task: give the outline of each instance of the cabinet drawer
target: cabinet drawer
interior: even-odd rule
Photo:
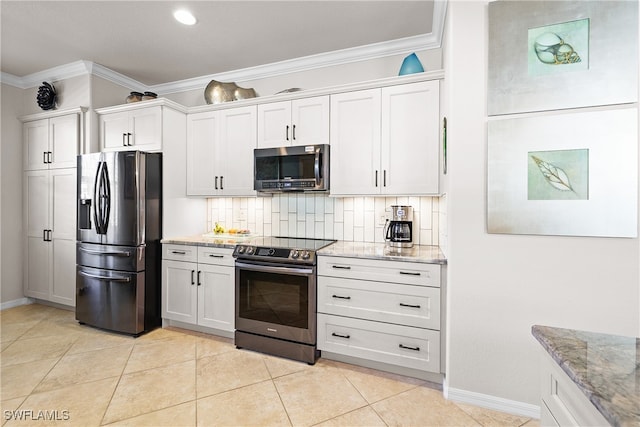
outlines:
[[[318,275],[323,276],[327,276],[406,284],[440,287],[440,265],[434,264],[427,264],[393,261],[319,256],[318,259]]]
[[[436,331],[343,317],[318,313],[318,349],[336,353],[431,372],[440,372],[440,333]]]
[[[198,263],[211,264],[227,266],[234,266],[234,258],[232,257],[233,249],[201,246],[198,246],[198,253],[197,257],[198,259]]]
[[[172,260],[191,262],[197,262],[197,247],[195,246],[182,245],[168,244],[163,244],[162,257],[163,259]]]
[[[348,279],[320,276],[318,280],[318,312],[365,319],[438,330],[440,326],[440,288]]]

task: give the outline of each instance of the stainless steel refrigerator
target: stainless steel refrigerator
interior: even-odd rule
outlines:
[[[160,325],[161,261],[162,157],[162,153],[148,153],[136,151],[94,153],[78,156],[77,163],[78,179],[77,188],[76,305],[76,319],[81,323],[104,329],[137,336]]]

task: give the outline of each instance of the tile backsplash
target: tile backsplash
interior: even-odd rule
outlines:
[[[383,233],[386,218],[390,218],[390,205],[409,205],[413,207],[413,239],[415,244],[432,245],[439,245],[440,236],[439,227],[440,220],[445,217],[440,210],[440,199],[436,197],[363,197],[333,198],[326,195],[300,193],[298,194],[278,194],[271,197],[256,197],[208,198],[207,203],[207,222],[208,230],[212,231],[216,221],[226,228],[250,229],[252,233],[260,235],[332,239],[361,242],[384,242]]]

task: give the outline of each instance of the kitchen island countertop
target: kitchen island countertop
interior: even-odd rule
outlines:
[[[250,243],[252,240],[262,236],[255,235],[225,234],[214,235],[210,234],[204,234],[200,235],[166,238],[161,240],[161,244],[168,244],[189,245],[213,247],[234,249],[236,245]]]
[[[447,264],[446,258],[438,246],[422,245],[414,245],[413,247],[400,250],[389,248],[383,243],[339,241],[338,241],[337,242],[319,250],[316,255],[323,256],[348,257],[400,261],[437,264]]]
[[[640,338],[620,336],[544,326],[533,325],[532,334],[553,359],[585,395],[596,408],[612,426],[640,426]]]

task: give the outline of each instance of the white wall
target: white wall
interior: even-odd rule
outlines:
[[[247,88],[254,88],[258,96],[266,96],[273,95],[283,90],[293,88],[314,89],[365,81],[388,77],[397,76],[403,60],[406,55],[395,55],[382,58],[333,66],[275,76],[258,80],[242,81],[237,82],[239,86]],[[183,105],[191,107],[205,105],[204,94],[205,85],[201,89],[169,94],[166,97]],[[440,70],[442,68],[441,49],[431,49],[415,52],[426,71]]]
[[[2,83],[1,88],[1,124],[0,167],[0,303],[4,304],[23,298],[22,273],[22,169],[22,125],[17,117],[21,115],[23,102],[22,90]]]
[[[638,239],[506,235],[486,234],[487,120],[486,110],[487,30],[487,1],[455,1],[449,3],[447,18],[447,51],[444,55],[448,96],[449,139],[448,216],[449,227],[448,270],[448,349],[447,380],[449,395],[465,399],[475,393],[539,406],[538,345],[530,333],[531,325],[538,324],[633,336],[640,336],[640,245]]]

